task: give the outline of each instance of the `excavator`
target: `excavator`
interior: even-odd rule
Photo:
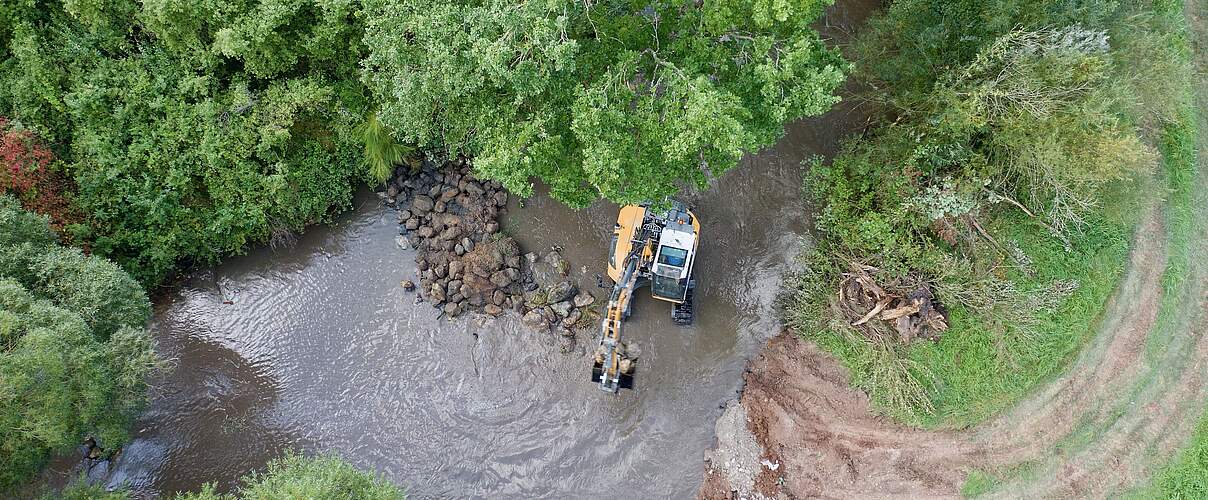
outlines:
[[[650,204],[628,205],[621,208],[614,228],[608,259],[608,275],[615,282],[602,322],[600,343],[595,352],[591,378],[603,391],[615,393],[622,388],[632,389],[634,362],[621,339],[622,324],[629,318],[635,291],[649,284],[653,298],[672,303],[671,316],[675,325],[686,326],[693,322],[693,296],[695,284],[692,274],[698,249],[700,225],[698,219],[683,203],[672,201],[666,210],[653,208]]]

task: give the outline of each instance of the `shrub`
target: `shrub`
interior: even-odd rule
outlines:
[[[49,454],[78,444],[86,434],[94,435],[106,446],[115,446],[127,438],[126,426],[144,397],[145,389],[143,378],[156,363],[147,332],[128,328],[115,335],[116,343],[106,344],[93,335],[81,317],[44,299],[36,298],[14,280],[0,278],[0,396],[0,456],[0,489],[13,486],[37,470]]]
[[[406,497],[402,490],[375,474],[363,472],[336,457],[331,456],[308,458],[292,452],[281,458],[270,462],[265,472],[250,475],[243,478],[243,485],[237,494],[221,495],[216,493],[212,485],[208,485],[199,492],[179,495],[177,500],[220,500],[224,499],[269,500],[290,498],[368,500],[401,500]]]

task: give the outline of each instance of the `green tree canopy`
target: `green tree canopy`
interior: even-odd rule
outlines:
[[[291,452],[282,458],[271,461],[265,472],[250,475],[243,478],[243,486],[238,493],[227,495],[216,494],[212,485],[208,485],[199,492],[179,495],[176,500],[270,500],[290,498],[319,499],[402,500],[406,498],[402,490],[376,474],[364,472],[334,456],[310,458]]]
[[[620,202],[644,201],[674,194],[684,182],[700,187],[736,165],[741,155],[771,144],[782,134],[784,122],[824,112],[838,99],[832,93],[843,80],[844,64],[836,52],[825,47],[810,25],[830,2],[825,0],[687,2],[682,0],[664,3],[625,2],[382,0],[365,1],[367,59],[363,60],[363,79],[379,101],[381,121],[409,143],[475,156],[475,169],[521,195],[530,195],[533,177],[548,183],[555,198],[580,207],[602,196]]]
[[[150,314],[149,300],[133,278],[109,261],[54,244],[46,219],[22,211],[11,197],[0,195],[0,225],[4,240],[0,242],[0,491],[32,475],[50,453],[74,446],[87,434],[95,435],[105,447],[116,446],[127,438],[127,425],[145,401],[145,375],[159,363],[144,325]]]
[[[367,114],[368,102],[356,72],[362,49],[356,2],[271,0],[234,2],[161,0],[100,2],[43,2],[0,6],[0,44],[0,115],[12,118],[53,144],[77,186],[74,201],[87,216],[87,226],[71,228],[94,252],[113,259],[146,283],[157,283],[181,261],[210,262],[268,238],[276,231],[290,231],[327,218],[333,209],[349,205],[353,180],[359,176],[360,137],[355,130]]]

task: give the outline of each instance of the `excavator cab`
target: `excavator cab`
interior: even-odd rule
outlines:
[[[593,359],[592,380],[599,383],[602,390],[614,392],[621,388],[631,388],[634,363],[620,340],[622,322],[628,319],[633,292],[649,284],[654,298],[672,303],[672,321],[679,326],[691,324],[694,314],[692,302],[695,285],[692,275],[699,243],[700,222],[683,203],[672,201],[668,210],[652,210],[649,205],[628,205],[620,209],[609,251],[608,274],[615,283],[601,327],[601,341]]]

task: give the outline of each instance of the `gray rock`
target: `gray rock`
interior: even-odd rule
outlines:
[[[460,278],[464,269],[464,263],[459,260],[454,260],[449,263],[448,268],[448,274],[450,278]]]
[[[462,309],[462,305],[459,303],[450,302],[444,305],[443,310],[446,315],[450,317],[456,317],[461,313]]]
[[[523,323],[530,328],[536,330],[549,327],[546,319],[539,310],[534,309],[525,314],[522,318]]]
[[[547,306],[539,309],[547,324],[554,324],[561,320],[560,319],[551,307]]]
[[[442,201],[436,201],[432,210],[438,213],[442,213],[445,212],[446,208],[446,203]]]
[[[399,220],[403,220],[404,221],[409,219],[412,218],[412,213],[408,210],[401,210],[399,213]]]
[[[446,295],[444,287],[439,283],[434,283],[431,288],[429,292],[429,300],[434,304],[438,305],[446,300]]]
[[[419,260],[416,267],[421,271],[425,271],[429,269],[430,265],[430,263],[426,260]]]
[[[411,292],[415,290],[416,286],[414,282],[410,280],[405,280],[400,283],[402,287],[406,292]]]
[[[467,237],[462,237],[461,244],[467,253],[468,252],[472,251],[474,247],[474,242]]]
[[[567,317],[570,313],[574,306],[568,301],[561,301],[563,302],[558,302],[551,305],[551,309],[561,318]]]
[[[567,316],[563,320],[562,324],[566,327],[571,328],[582,319],[582,313],[578,310],[571,310]]]
[[[387,197],[392,198],[396,197],[399,193],[399,189],[394,185],[392,184],[387,187],[386,192]]]
[[[459,244],[456,244],[454,249],[455,253],[459,256],[464,255],[466,252],[462,244],[458,243]]]
[[[569,263],[563,258],[559,252],[555,251],[551,251],[544,257],[544,261],[552,266],[560,274],[564,276],[568,275],[569,271]]]
[[[448,296],[448,302],[453,303],[461,302],[465,298],[462,294],[458,293],[453,293]]]
[[[507,295],[501,290],[495,290],[492,296],[492,303],[496,305],[500,306],[504,305],[507,299]]]
[[[396,239],[396,245],[402,249],[407,250],[411,248],[411,243],[409,239],[405,236],[400,235]]]
[[[433,234],[433,228],[430,226],[423,226],[418,229],[417,233],[420,237],[425,238],[431,238]]]
[[[454,187],[451,187],[446,189],[441,193],[440,198],[441,201],[448,201],[453,199],[457,197],[460,193],[458,189]]]
[[[589,306],[595,302],[595,297],[588,292],[584,291],[575,296],[573,300],[574,307],[580,308]]]
[[[574,332],[568,328],[562,327],[557,327],[556,332],[559,336],[564,337],[574,337]]]
[[[472,306],[476,307],[480,307],[488,303],[482,294],[473,294],[467,298],[467,302]]]
[[[499,305],[493,304],[487,304],[483,310],[486,314],[493,316],[498,316],[502,314],[503,310]]]
[[[536,253],[529,252],[524,255],[525,258],[530,264],[535,263],[538,261],[538,257]]]
[[[411,207],[412,209],[421,214],[431,211],[434,207],[434,202],[429,196],[419,195],[412,200]]]
[[[501,288],[509,286],[513,282],[513,278],[509,276],[507,272],[503,271],[497,271],[490,276],[491,283]]]
[[[457,279],[453,279],[448,282],[448,290],[450,294],[460,291],[463,285],[463,281]]]
[[[506,205],[508,198],[508,194],[503,191],[499,191],[494,194],[494,202],[497,206],[502,207]]]
[[[551,287],[548,293],[548,302],[553,303],[561,302],[569,300],[573,298],[577,291],[576,287],[569,281],[562,281]]]
[[[460,228],[456,226],[454,226],[446,229],[441,233],[439,239],[444,240],[454,240],[461,236],[462,232]]]
[[[412,231],[417,229],[420,224],[420,220],[417,218],[408,218],[404,224],[407,230]]]
[[[521,258],[518,256],[509,256],[505,258],[505,263],[508,268],[519,269],[521,266]]]
[[[485,193],[484,189],[476,182],[467,182],[465,186],[465,191],[470,194],[474,196],[480,196]]]
[[[498,223],[494,222],[488,222],[485,226],[485,232],[489,234],[493,234],[498,232],[499,227]]]
[[[471,286],[467,284],[462,284],[458,289],[460,294],[465,297],[470,297],[478,294],[475,294]],[[477,304],[480,305],[482,304]]]

